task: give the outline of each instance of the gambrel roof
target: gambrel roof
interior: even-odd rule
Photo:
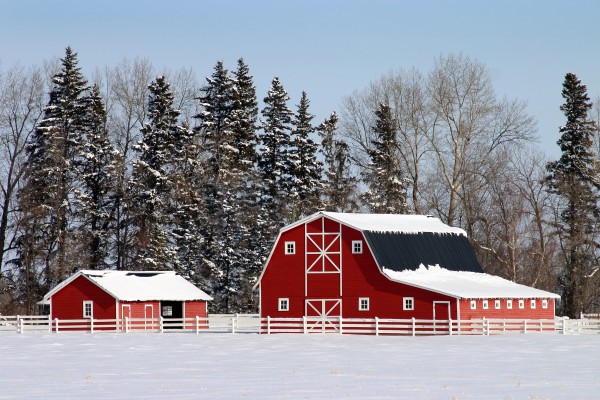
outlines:
[[[58,285],[44,296],[42,303],[47,303],[52,296],[78,277],[82,276],[89,280],[118,300],[125,301],[180,301],[213,300],[210,296],[187,280],[173,271],[126,271],[104,270],[81,270]]]

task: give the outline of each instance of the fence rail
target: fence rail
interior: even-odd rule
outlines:
[[[579,319],[557,318],[552,320],[506,319],[436,320],[415,319],[351,318],[331,318],[314,317],[292,318],[260,318],[258,314],[210,314],[208,318],[154,318],[94,319],[73,319],[67,320],[51,319],[47,316],[0,316],[0,333],[5,332],[69,332],[76,331],[99,332],[193,332],[197,334],[206,332],[271,334],[288,333],[309,334],[313,333],[330,334],[392,335],[418,336],[427,335],[494,335],[516,333],[555,333],[571,335],[576,334],[600,334],[600,319],[583,318]]]

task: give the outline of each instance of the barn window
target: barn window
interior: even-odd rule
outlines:
[[[495,309],[499,309],[501,308],[501,304],[500,300],[496,299],[498,300],[495,300]]]
[[[359,298],[359,311],[368,311],[369,309],[369,298],[367,297],[361,297],[363,298]]]
[[[352,241],[352,253],[355,254],[362,254],[363,250],[362,249],[363,242],[360,240],[356,241]]]
[[[487,310],[488,308],[488,300],[483,300],[482,307],[482,308]]]
[[[548,307],[548,301],[547,299],[543,299],[542,302],[542,308],[547,309]]]
[[[287,255],[291,255],[295,254],[295,242],[293,241],[287,241],[289,242],[285,242],[285,254]]]
[[[403,310],[414,310],[414,298],[412,297],[404,297],[403,300]]]
[[[477,304],[476,300],[471,300],[470,303],[470,307],[473,311],[474,310],[478,307],[476,306]]]
[[[530,304],[531,309],[535,309],[536,307],[536,301],[535,299],[531,299]]]
[[[91,301],[83,301],[83,318],[93,318],[93,302]]]
[[[519,309],[524,309],[524,300],[522,299],[520,299],[518,305],[519,305]]]
[[[512,309],[513,303],[512,299],[507,299],[506,303],[507,309]]]
[[[278,306],[278,310],[281,311],[289,311],[289,298],[279,298]]]

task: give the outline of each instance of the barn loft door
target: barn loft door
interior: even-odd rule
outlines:
[[[328,296],[337,297],[342,295],[342,239],[341,224],[330,220],[324,217],[318,219],[305,224],[305,296]]]
[[[305,303],[305,311],[307,331],[315,333],[332,333],[339,332],[340,328],[341,308],[341,299],[307,299]]]

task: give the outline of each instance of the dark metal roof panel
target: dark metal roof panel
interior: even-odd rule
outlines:
[[[398,271],[418,269],[420,264],[427,266],[436,264],[443,268],[453,271],[484,272],[481,267],[466,236],[449,233],[433,233],[429,232],[419,233],[399,233],[364,231],[363,233],[380,267]]]

